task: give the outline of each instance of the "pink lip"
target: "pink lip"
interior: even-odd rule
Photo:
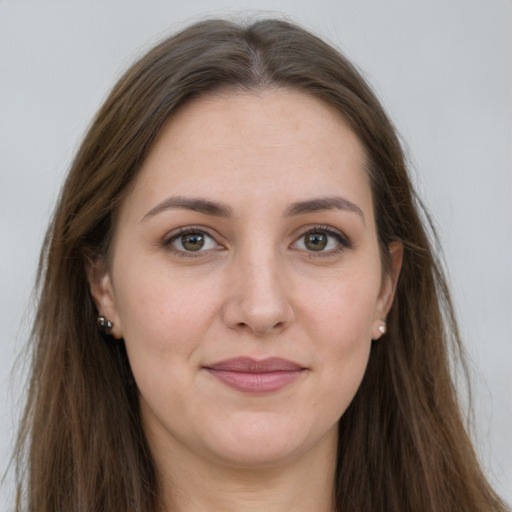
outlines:
[[[268,393],[277,391],[294,381],[302,375],[305,370],[305,368],[294,362],[278,358],[269,358],[262,360],[256,360],[244,357],[221,361],[205,367],[211,374],[227,385],[242,392],[255,393]]]

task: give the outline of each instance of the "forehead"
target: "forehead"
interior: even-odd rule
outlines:
[[[142,198],[146,204],[160,200],[166,195],[214,196],[226,202],[263,205],[269,202],[303,200],[312,195],[327,196],[337,191],[371,209],[371,193],[365,166],[366,159],[362,145],[339,113],[322,101],[304,93],[279,89],[272,89],[256,92],[224,92],[201,97],[182,107],[165,125],[142,166],[132,192],[132,199]]]

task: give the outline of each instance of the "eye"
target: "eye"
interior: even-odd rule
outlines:
[[[300,237],[292,246],[292,248],[308,252],[325,253],[336,253],[346,248],[350,248],[351,244],[347,237],[333,228],[321,227],[316,227],[309,230]]]
[[[222,248],[211,236],[203,231],[193,228],[181,230],[179,232],[169,237],[163,244],[171,251],[181,255],[188,255],[185,253],[195,253],[204,252],[209,250]]]

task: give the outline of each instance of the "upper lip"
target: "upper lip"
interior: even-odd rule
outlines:
[[[263,373],[291,371],[299,371],[304,369],[304,367],[295,362],[280,358],[272,357],[260,360],[256,360],[248,357],[239,357],[237,358],[233,358],[206,365],[205,368],[213,370],[246,373]]]

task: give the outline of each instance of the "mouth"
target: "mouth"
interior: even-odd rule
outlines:
[[[237,390],[242,392],[255,394],[276,392],[292,383],[300,377],[306,372],[306,368],[294,362],[279,358],[269,358],[261,360],[256,360],[245,357],[225,360],[204,367],[209,373],[226,385]]]

